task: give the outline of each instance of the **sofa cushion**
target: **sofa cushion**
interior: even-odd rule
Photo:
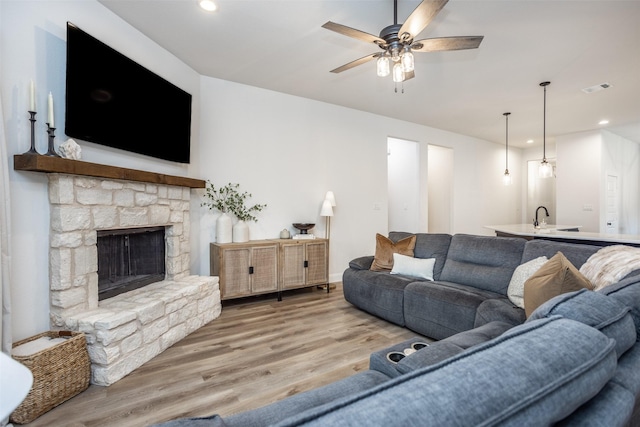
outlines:
[[[608,296],[630,307],[632,316],[635,324],[638,337],[640,339],[640,276],[633,276],[622,280],[618,283],[604,288],[598,292]]]
[[[522,257],[521,264],[541,256],[545,256],[550,259],[558,252],[562,252],[565,256],[576,268],[580,268],[587,260],[592,255],[602,247],[593,245],[568,243],[541,239],[534,239],[526,242]]]
[[[467,331],[462,332],[440,341],[433,342],[428,346],[404,358],[397,363],[396,368],[400,373],[407,373],[423,367],[435,364],[455,355],[465,350],[489,341],[501,335],[514,326],[503,322],[491,322],[480,327]]]
[[[454,283],[440,281],[436,282],[424,282],[412,282],[404,288],[404,317],[405,325],[410,329],[422,335],[435,339],[443,339],[460,332],[474,328],[478,307],[486,300],[504,297],[502,295],[470,286]]]
[[[516,327],[490,342],[477,346],[442,362],[398,377],[369,390],[299,414],[284,421],[280,426],[324,426],[455,425],[550,425],[565,418],[601,390],[615,372],[616,358],[613,342],[597,330],[571,320],[557,317],[535,321]],[[506,371],[518,375],[505,375]]]
[[[616,341],[616,352],[619,357],[635,344],[637,336],[634,323],[630,313],[630,308],[624,304],[603,294],[584,289],[580,291],[564,294],[551,299],[537,308],[526,321],[531,321],[542,318],[557,315],[580,322],[597,329]]]
[[[539,306],[555,296],[565,293],[582,289],[583,288],[591,289],[594,287],[590,283],[571,263],[561,252],[558,252],[524,283],[524,298],[525,312],[528,317]]]
[[[507,293],[508,297],[513,304],[524,309],[524,302],[523,298],[524,294],[524,283],[548,261],[548,257],[542,256],[529,261],[516,267],[509,284]]]
[[[495,321],[505,322],[515,326],[523,323],[526,319],[525,313],[524,309],[516,306],[506,297],[496,298],[487,299],[478,306],[474,323],[474,328]]]
[[[424,279],[433,281],[433,270],[435,262],[435,258],[422,259],[406,256],[394,252],[393,257],[394,261],[392,270],[391,270],[390,274],[400,274]]]
[[[439,280],[447,255],[451,241],[452,236],[448,234],[432,233],[416,233],[416,244],[414,250],[414,257],[424,259],[431,258],[435,258],[434,271],[434,280]],[[389,237],[392,241],[396,242],[413,234],[405,232],[390,232]]]
[[[398,253],[413,257],[416,237],[412,236],[408,237],[397,242],[394,242],[388,238],[378,233],[376,235],[376,249],[373,263],[371,266],[371,270],[376,271],[390,271],[393,266],[393,254]]]
[[[439,280],[461,284],[497,293],[506,296],[509,282],[515,269],[520,263],[526,240],[519,238],[513,238],[457,234],[452,237],[444,268]]]
[[[377,371],[367,370],[355,374],[343,379],[324,386],[290,396],[271,404],[249,411],[243,412],[224,418],[227,427],[259,427],[276,424],[278,422],[308,409],[316,407],[372,388],[389,380],[389,377]]]
[[[391,275],[386,272],[378,272],[367,270],[357,270],[349,268],[343,274],[343,295],[348,302],[367,312],[401,326],[405,326],[403,305],[404,301],[404,291],[407,285],[415,281],[415,278],[399,275]]]

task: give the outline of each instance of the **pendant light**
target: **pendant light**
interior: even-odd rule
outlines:
[[[546,87],[551,83],[547,81],[539,84],[544,88],[543,126],[543,158],[539,166],[539,178],[548,178],[552,177],[553,173],[551,164],[547,161],[546,156]]]
[[[508,116],[512,113],[508,112],[503,113],[504,117],[505,115],[506,123],[506,139],[505,160],[505,171],[503,177],[503,181],[504,185],[510,185],[512,181],[511,178],[508,167]]]

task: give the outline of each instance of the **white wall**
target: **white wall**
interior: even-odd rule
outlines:
[[[600,232],[599,220],[600,216],[602,171],[601,166],[601,136],[599,131],[572,134],[556,138],[557,166],[557,215],[558,223],[570,225],[581,225],[580,231],[588,232]]]
[[[318,213],[326,190],[334,191],[337,203],[331,225],[330,279],[339,280],[350,259],[367,254],[373,254],[375,247],[374,233],[387,234],[387,140],[388,136],[419,142],[421,153],[426,153],[429,142],[452,148],[455,153],[453,204],[454,215],[452,231],[479,234],[492,234],[482,226],[492,223],[515,223],[519,217],[520,206],[519,185],[504,187],[502,181],[504,155],[503,146],[456,134],[324,103],[207,77],[202,77],[202,125],[200,139],[202,143],[202,176],[218,185],[237,181],[244,190],[251,192],[256,203],[267,203],[268,207],[258,215],[258,223],[250,223],[250,238],[257,239],[278,237],[279,231],[295,222],[316,222],[315,234],[324,236],[324,222]],[[214,239],[216,214],[202,210],[202,235],[200,251],[200,273],[208,274],[208,242]],[[514,149],[514,165],[520,164],[519,151]],[[522,175],[517,166],[513,171],[517,183]]]
[[[48,241],[49,237],[49,209],[47,191],[47,179],[46,174],[14,171],[12,155],[28,151],[30,143],[30,124],[28,120],[28,86],[31,79],[35,81],[37,92],[36,140],[39,152],[45,152],[47,143],[45,138],[46,96],[50,90],[53,94],[57,127],[56,138],[58,143],[64,141],[64,118],[66,39],[66,21],[71,22],[187,91],[193,95],[192,158],[198,158],[199,110],[199,75],[168,52],[161,48],[95,1],[0,1],[1,17],[0,57],[1,93],[7,132],[9,164],[0,166],[9,168],[12,209],[12,296],[14,341],[49,329]],[[99,163],[191,177],[199,176],[198,161],[189,166],[168,162],[87,143],[80,142],[84,160]],[[192,245],[198,246],[198,227],[192,227]],[[199,200],[194,196],[193,203],[197,205]]]
[[[243,190],[251,192],[255,203],[267,203],[268,207],[258,215],[259,222],[250,224],[252,239],[273,238],[294,222],[316,222],[316,234],[324,235],[324,220],[318,215],[326,190],[334,191],[337,201],[331,228],[330,280],[339,280],[350,259],[375,252],[375,232],[387,233],[387,137],[417,141],[420,145],[421,210],[426,210],[427,145],[432,144],[453,148],[455,161],[452,199],[453,219],[451,232],[456,233],[491,234],[483,225],[519,222],[521,206],[520,191],[523,171],[518,167],[510,168],[514,178],[514,186],[502,186],[504,146],[448,132],[315,101],[208,77],[202,77],[93,0],[63,1],[28,1],[0,1],[1,32],[0,53],[1,88],[10,156],[28,150],[28,82],[33,77],[38,89],[39,120],[44,115],[45,96],[51,89],[56,100],[56,121],[63,122],[65,35],[66,20],[70,21],[193,94],[194,98],[194,122],[192,135],[192,165],[185,166],[81,142],[84,160],[100,163],[207,179],[219,185],[237,181]],[[49,329],[48,262],[49,219],[46,175],[37,173],[15,172],[10,159],[10,172],[13,224],[12,228],[14,340]],[[192,198],[192,274],[209,275],[209,243],[215,235],[215,215],[198,206],[203,192],[199,189]],[[42,151],[45,144],[42,122],[38,121],[38,148]],[[510,164],[521,164],[520,150],[513,149]],[[58,130],[58,141],[65,139]]]

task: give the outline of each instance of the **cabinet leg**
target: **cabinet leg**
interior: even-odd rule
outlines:
[[[330,293],[330,285],[328,282],[326,286],[327,294]]]
[[[282,294],[279,290],[279,292],[277,292],[277,301],[282,301]]]

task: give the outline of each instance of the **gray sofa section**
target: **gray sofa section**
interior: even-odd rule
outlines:
[[[514,271],[521,264],[541,256],[550,258],[560,251],[578,268],[601,247],[540,240],[527,241],[520,238],[513,238],[459,234],[454,235],[417,233],[414,254],[415,258],[436,258],[433,281],[369,270],[373,256],[359,258],[351,262],[343,275],[343,289],[346,300],[361,309],[398,325],[406,327],[424,336],[439,340],[496,321],[518,325],[525,321],[525,312],[510,301],[507,295],[508,286]],[[412,234],[403,232],[391,232],[388,237],[395,242]]]

